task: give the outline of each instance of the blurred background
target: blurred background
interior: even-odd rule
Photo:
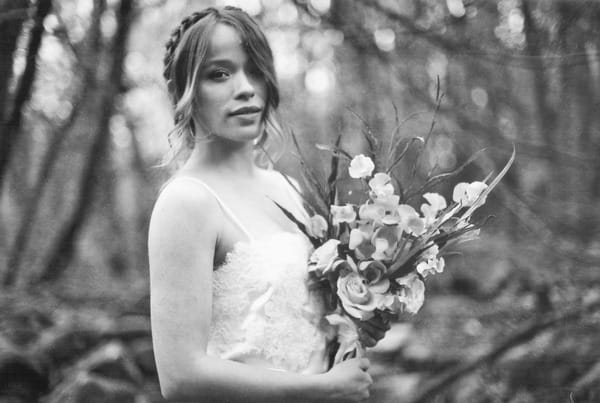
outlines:
[[[416,184],[429,175],[455,171],[478,150],[485,149],[470,165],[433,189],[449,198],[456,182],[480,180],[503,167],[515,145],[516,161],[478,216],[494,215],[479,238],[447,257],[446,272],[428,279],[426,303],[417,316],[399,318],[388,335],[372,352],[373,402],[600,402],[600,207],[600,2],[589,0],[345,0],[293,0],[186,1],[142,0],[0,0],[0,402],[160,402],[149,334],[148,277],[146,238],[150,211],[169,170],[158,166],[168,148],[167,135],[172,127],[172,109],[161,74],[164,44],[183,16],[209,5],[238,5],[259,20],[273,47],[282,96],[281,119],[296,134],[301,148],[323,182],[328,175],[330,154],[315,150],[314,144],[332,144],[342,132],[342,147],[355,154],[366,150],[365,121],[383,151],[394,134],[410,147],[399,173],[414,165]],[[296,151],[283,157],[276,166],[286,173],[298,173]],[[409,139],[427,135],[434,120],[435,126],[425,148]],[[409,201],[418,209],[422,199]]]

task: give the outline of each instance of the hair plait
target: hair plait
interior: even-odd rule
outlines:
[[[186,31],[197,22],[203,18],[211,14],[218,14],[219,10],[213,7],[209,7],[199,12],[195,12],[183,19],[177,27],[173,30],[169,39],[165,45],[166,51],[163,61],[164,67],[163,75],[167,82],[170,78],[170,71],[175,51],[181,40],[181,39]],[[243,10],[237,7],[229,6],[225,6],[224,10],[234,10],[243,12]]]
[[[170,80],[170,70],[174,53],[182,38],[186,30],[188,29],[198,21],[208,15],[218,11],[214,8],[210,7],[199,12],[195,12],[184,18],[181,22],[172,32],[170,37],[165,46],[166,48],[166,53],[163,60],[164,64],[164,68],[163,75],[166,80]]]

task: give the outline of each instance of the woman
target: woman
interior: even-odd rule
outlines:
[[[306,289],[306,262],[311,246],[275,205],[274,200],[300,216],[306,214],[286,180],[275,171],[258,168],[254,162],[255,148],[279,133],[273,113],[279,101],[271,51],[263,34],[255,22],[239,8],[227,7],[221,9],[210,8],[186,18],[174,32],[167,46],[165,77],[175,105],[174,154],[191,147],[186,163],[163,188],[152,214],[149,235],[152,329],[161,390],[166,398],[177,400],[266,402],[359,401],[367,398],[372,381],[367,371],[370,363],[365,359],[351,359],[328,370],[327,329],[323,322],[322,301]],[[370,326],[364,336],[372,342],[382,337],[381,331]]]

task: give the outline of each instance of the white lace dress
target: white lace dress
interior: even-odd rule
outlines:
[[[227,254],[225,262],[213,271],[213,300],[211,325],[207,353],[214,356],[267,368],[302,373],[321,373],[326,371],[328,366],[327,345],[327,327],[323,318],[323,302],[319,293],[307,290],[307,260],[313,246],[302,233],[281,232],[265,238],[254,239],[233,213],[210,187],[195,178],[190,178],[206,187],[216,198],[224,211],[246,234],[249,240],[237,243],[232,251]]]

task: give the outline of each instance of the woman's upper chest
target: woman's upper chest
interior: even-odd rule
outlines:
[[[278,172],[262,172],[253,180],[243,179],[220,181],[210,178],[215,182],[213,186],[218,193],[227,211],[222,211],[224,218],[217,247],[216,262],[224,260],[226,254],[240,241],[257,240],[271,237],[275,234],[286,233],[297,233],[298,229],[294,223],[285,216],[277,204],[279,204],[297,216],[301,214],[300,208],[292,193],[292,190]]]

